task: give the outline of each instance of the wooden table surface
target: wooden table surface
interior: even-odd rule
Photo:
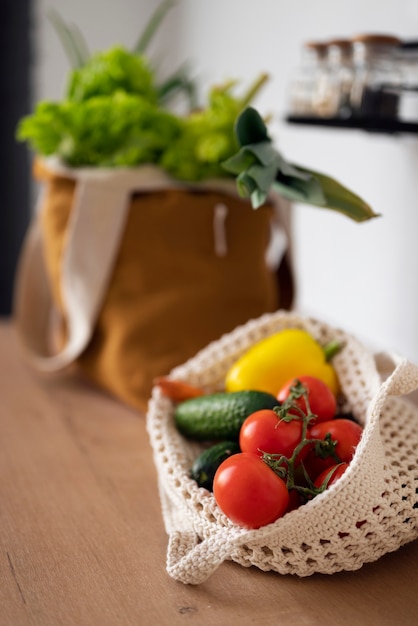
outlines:
[[[122,626],[191,624],[195,625],[364,626],[416,626],[418,622],[418,542],[411,543],[356,572],[314,576],[304,579],[247,569],[233,563],[225,563],[201,586],[186,586],[171,579],[165,569],[167,538],[164,530],[157,488],[156,474],[143,416],[125,407],[73,374],[48,379],[32,372],[23,361],[11,325],[5,322],[0,325],[0,626]]]

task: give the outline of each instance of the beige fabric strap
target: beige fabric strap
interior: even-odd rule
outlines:
[[[143,166],[135,169],[67,168],[54,160],[47,160],[48,169],[77,180],[74,202],[70,217],[66,244],[62,265],[61,287],[68,328],[67,341],[59,353],[51,355],[48,342],[52,305],[42,251],[42,238],[37,210],[23,247],[15,282],[14,315],[16,329],[28,359],[36,369],[47,372],[58,371],[71,364],[85,349],[92,335],[96,319],[108,285],[128,214],[131,194],[135,191],[149,191],[166,188],[184,188],[184,184],[176,182],[155,166]],[[201,189],[215,189],[236,195],[235,181],[226,179],[201,183],[191,186]],[[284,252],[285,244],[277,251],[277,242],[274,255],[279,261]]]
[[[63,257],[61,281],[64,306],[67,314],[68,334],[66,343],[61,351],[54,355],[49,355],[48,335],[52,306],[42,252],[42,243],[39,222],[35,217],[24,246],[17,275],[14,312],[17,329],[28,358],[36,368],[42,371],[57,371],[69,365],[83,351],[90,339],[96,318],[103,298],[124,227],[129,207],[129,194],[123,186],[115,185],[109,186],[103,194],[103,184],[94,180],[80,180],[76,188],[74,203],[69,222],[68,241]]]

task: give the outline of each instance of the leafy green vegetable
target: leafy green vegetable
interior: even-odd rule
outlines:
[[[82,67],[73,70],[70,74],[67,95],[68,99],[75,102],[81,102],[96,96],[111,95],[121,89],[128,94],[136,94],[142,96],[152,103],[157,103],[157,89],[154,83],[154,76],[145,57],[134,55],[119,45],[106,51],[97,53],[90,58]]]
[[[196,181],[204,178],[228,175],[220,164],[236,152],[238,145],[234,130],[234,123],[242,107],[243,99],[231,94],[235,84],[231,83],[212,89],[209,94],[207,107],[194,111],[185,117],[174,115],[156,101],[156,92],[151,86],[146,96],[137,85],[135,76],[143,66],[137,64],[138,58],[120,48],[113,48],[107,53],[96,55],[84,66],[71,73],[72,81],[67,98],[58,103],[42,102],[38,104],[33,114],[21,120],[17,132],[18,139],[29,143],[36,152],[43,155],[56,155],[71,166],[133,166],[149,162],[160,165],[173,176],[183,180]],[[145,70],[143,82],[149,84],[151,75]]]
[[[243,96],[238,98],[233,92],[236,82],[230,82],[210,90],[207,105],[201,109],[193,108],[184,118],[171,113],[166,105],[170,97],[180,91],[187,94],[191,106],[195,108],[196,88],[186,67],[182,67],[159,84],[156,70],[145,55],[145,51],[167,12],[175,5],[174,0],[163,0],[146,25],[132,53],[120,45],[90,56],[84,38],[74,25],[67,26],[56,12],[50,12],[50,18],[55,27],[72,64],[65,96],[61,102],[40,102],[33,114],[21,119],[17,129],[17,138],[28,143],[40,155],[55,155],[70,166],[124,167],[150,163],[159,165],[175,178],[187,181],[198,181],[210,177],[235,176],[239,195],[250,197],[254,209],[264,203],[271,189],[291,200],[334,209],[357,221],[362,221],[377,216],[364,201],[332,178],[304,167],[289,163],[274,147],[263,119],[249,104],[268,78],[265,74],[260,75]]]
[[[238,150],[239,146],[235,131],[235,122],[248,101],[252,99],[267,80],[267,75],[261,74],[240,98],[234,95],[233,91],[236,86],[236,81],[227,82],[223,85],[214,87],[209,92],[207,105],[204,109],[193,111],[184,119],[182,132],[177,139],[164,154],[161,164],[172,176],[185,180],[199,180],[210,177],[226,177],[226,170],[222,165],[223,161],[227,160]]]
[[[253,207],[258,208],[265,201],[271,189],[288,199],[334,210],[344,214],[354,220],[360,222],[377,216],[364,200],[330,177],[304,167],[289,163],[273,146],[262,118],[255,109],[248,107],[237,118],[235,130],[240,148],[237,153],[223,163],[224,168],[237,176],[237,190],[242,197],[250,197]]]
[[[58,12],[54,8],[50,8],[47,14],[54,27],[69,60],[72,69],[77,70],[90,63],[90,71],[78,73],[74,71],[70,78],[70,83],[75,83],[75,85],[70,84],[69,91],[74,90],[74,97],[84,99],[86,85],[82,85],[81,90],[77,87],[77,83],[90,82],[90,90],[93,86],[93,94],[98,95],[94,88],[94,83],[103,90],[103,79],[92,78],[97,65],[102,72],[100,65],[100,58],[96,58],[90,62],[90,54],[84,36],[75,24],[66,24]],[[188,99],[190,108],[194,108],[196,104],[196,89],[195,82],[189,75],[189,70],[187,66],[182,66],[156,86],[156,93],[158,101],[167,103],[170,98],[178,93],[182,93]],[[146,24],[135,46],[130,56],[140,57],[142,65],[146,62],[152,74],[156,75],[156,69],[152,67],[151,60],[145,57],[146,50],[164,18],[170,9],[176,5],[175,0],[163,0]],[[119,61],[131,66],[131,70],[135,71],[135,61],[128,57]],[[121,79],[124,72],[116,72]],[[121,58],[124,50],[119,48]],[[127,86],[119,84],[118,89]],[[109,80],[108,82],[107,92],[109,92]],[[138,81],[132,81],[134,85]]]
[[[220,164],[237,150],[238,146],[234,131],[234,122],[241,109],[240,100],[232,96],[231,91],[233,85],[229,83],[222,87],[213,88],[209,93],[208,104],[205,109],[195,111],[184,119],[182,132],[166,151],[162,160],[162,166],[172,175],[183,180],[198,180],[210,176],[223,176],[227,175]]]
[[[157,82],[157,72],[145,55],[145,50],[167,12],[176,3],[172,0],[163,0],[151,17],[132,52],[119,45],[90,56],[80,32],[72,25],[66,25],[57,12],[52,10],[50,17],[72,62],[66,91],[62,102],[40,102],[33,114],[21,119],[17,129],[17,138],[28,143],[38,153],[45,156],[56,155],[69,166],[133,166],[148,163],[158,164],[174,177],[190,181],[216,176],[228,176],[221,163],[239,149],[233,126],[237,116],[253,98],[268,78],[262,74],[240,99],[233,94],[234,82],[210,90],[207,107],[196,107],[196,87],[186,66],[181,67],[161,82]],[[168,107],[169,100],[180,91],[187,95],[191,111],[183,117],[171,113]]]
[[[165,110],[156,107],[140,96],[129,94],[123,91],[118,91],[112,95],[97,96],[81,102],[65,101],[61,103],[41,103],[37,106],[34,115],[23,119],[18,129],[18,139],[30,141],[37,152],[46,155],[56,155],[71,166],[131,166],[147,163],[159,163],[164,150],[174,141],[181,131],[181,120]]]

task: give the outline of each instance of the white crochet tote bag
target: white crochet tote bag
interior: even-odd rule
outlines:
[[[363,436],[348,469],[337,483],[308,503],[266,526],[255,530],[246,530],[232,523],[218,508],[212,493],[198,486],[189,476],[191,464],[200,450],[198,444],[186,440],[177,431],[173,420],[174,406],[155,386],[149,405],[147,425],[158,475],[163,517],[168,535],[167,572],[182,583],[199,584],[208,578],[224,560],[232,560],[244,566],[252,566],[285,574],[307,576],[317,572],[330,574],[343,570],[355,570],[418,537],[418,409],[406,398],[399,398],[418,387],[418,367],[398,357],[385,355],[375,356],[352,336],[317,320],[287,312],[279,311],[249,322],[211,344],[183,365],[173,369],[171,376],[214,391],[222,389],[225,374],[233,362],[253,343],[283,328],[292,327],[304,328],[322,344],[332,339],[344,341],[344,348],[333,360],[348,408],[364,427]],[[382,372],[391,362],[391,369],[386,376]]]

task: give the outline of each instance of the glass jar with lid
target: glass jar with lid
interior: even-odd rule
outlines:
[[[312,41],[304,42],[301,52],[301,57],[300,64],[290,85],[289,106],[291,114],[297,116],[303,116],[307,117],[316,115],[314,96],[316,90],[320,75],[326,71],[327,57],[327,44],[324,42]]]
[[[326,61],[318,73],[318,78],[313,98],[315,111],[318,116],[331,118],[340,117],[345,118],[350,117],[351,112],[350,97],[353,79],[352,44],[350,40],[344,39],[334,39],[327,42],[327,52]]]
[[[409,40],[402,43],[398,52],[398,58],[401,69],[402,77],[402,83],[400,91],[399,113],[398,116],[400,121],[418,123],[418,40]]]
[[[363,34],[353,38],[353,50],[354,72],[353,85],[351,93],[351,103],[353,114],[357,118],[380,119],[397,119],[399,99],[399,91],[401,83],[401,73],[397,58],[397,54],[401,41],[398,37],[382,34]]]
[[[353,54],[353,46],[351,40],[340,38],[328,41],[328,67],[329,85],[331,94],[332,108],[331,114],[337,117],[348,119],[351,115],[351,93],[354,75]]]

